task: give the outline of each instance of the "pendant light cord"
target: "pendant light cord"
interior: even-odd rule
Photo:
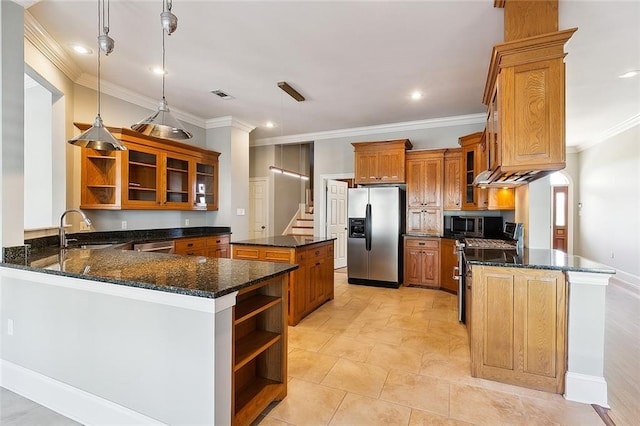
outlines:
[[[100,86],[101,74],[100,70],[101,68],[100,60],[101,52],[100,43],[98,38],[97,61],[97,87],[98,91],[97,98],[97,114],[100,118],[101,110],[101,84]],[[105,0],[98,0],[98,37],[101,35],[101,1],[102,1],[102,6],[104,9],[104,1]]]
[[[163,27],[162,29],[162,97],[163,101],[166,101],[165,96],[165,77],[166,73],[165,62],[165,31]],[[164,0],[163,2],[163,10],[164,8]]]

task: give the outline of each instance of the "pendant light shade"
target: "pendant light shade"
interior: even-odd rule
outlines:
[[[159,138],[167,138],[179,140],[190,139],[193,135],[183,128],[181,124],[170,112],[166,99],[163,98],[160,102],[158,110],[148,117],[135,125],[131,126],[132,129],[143,134]]]
[[[98,39],[97,62],[97,87],[98,111],[96,117],[92,126],[78,136],[67,141],[70,144],[82,147],[105,151],[109,151],[126,150],[127,148],[111,134],[103,124],[100,113],[101,103],[100,74],[100,58],[102,50],[107,55],[113,51],[114,46],[114,42],[112,38],[108,36],[109,27],[108,20],[108,12],[105,20],[104,14],[104,0],[98,0]],[[100,33],[102,27],[104,33]],[[109,6],[107,1],[107,12]],[[103,10],[101,15],[101,5]]]
[[[171,12],[172,0],[163,0],[163,12],[161,13],[162,39],[162,99],[159,104],[158,110],[143,120],[131,126],[132,130],[151,136],[161,138],[167,138],[177,140],[192,139],[192,134],[184,129],[183,125],[170,112],[165,96],[165,77],[166,73],[165,64],[165,32],[170,36],[177,28],[177,17]]]
[[[92,126],[80,135],[72,139],[68,140],[68,143],[86,148],[104,151],[124,150],[128,149],[111,134],[103,124],[101,117],[97,115]]]

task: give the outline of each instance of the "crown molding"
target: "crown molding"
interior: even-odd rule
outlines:
[[[70,80],[74,81],[81,76],[82,70],[67,52],[40,24],[26,9],[24,12],[24,38],[28,41],[50,61],[55,66],[63,72]]]
[[[253,125],[235,118],[231,116],[223,116],[225,117],[220,117],[206,120],[206,124],[205,129],[210,129],[226,127],[232,127],[245,132],[249,133],[257,127]]]
[[[575,146],[575,152],[580,152],[584,150],[588,149],[605,141],[619,134],[636,126],[640,125],[640,113],[639,113],[599,134],[595,137],[589,140],[581,142]]]
[[[102,94],[106,94],[114,97],[153,111],[157,109],[159,104],[159,100],[147,97],[107,81],[101,78],[101,90]],[[171,113],[177,118],[182,121],[204,128],[206,123],[205,119],[183,111],[170,107]],[[97,83],[97,77],[86,73],[82,73],[75,83],[96,91]]]
[[[258,146],[306,142],[345,137],[355,137],[394,132],[400,132],[420,130],[432,128],[447,127],[464,125],[486,123],[486,113],[473,114],[448,117],[396,123],[327,131],[286,136],[257,139],[250,145]]]

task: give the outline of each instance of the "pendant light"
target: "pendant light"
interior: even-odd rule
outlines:
[[[109,0],[107,0],[107,14],[104,13],[105,5],[105,0],[98,0],[98,38],[97,61],[97,115],[92,126],[78,136],[67,141],[69,144],[104,151],[109,151],[126,150],[127,148],[110,133],[104,125],[100,114],[101,108],[101,89],[100,84],[101,80],[100,69],[101,71],[100,60],[101,52],[104,52],[106,56],[114,50],[114,40],[108,35],[109,29]]]
[[[171,12],[172,4],[172,0],[163,0],[163,12],[161,13],[162,39],[162,99],[159,104],[158,110],[145,119],[131,126],[132,129],[143,134],[159,138],[166,138],[179,140],[188,139],[192,137],[191,133],[184,129],[182,124],[171,114],[165,96],[165,32],[170,36],[177,28],[177,17]]]

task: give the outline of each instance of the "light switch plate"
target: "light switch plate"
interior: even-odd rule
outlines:
[[[243,208],[237,208],[237,215],[240,216],[244,216],[245,214],[245,209]]]

